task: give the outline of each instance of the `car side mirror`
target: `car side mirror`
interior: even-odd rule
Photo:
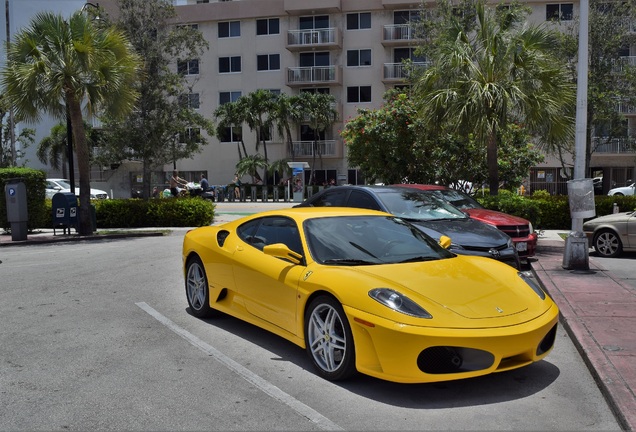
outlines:
[[[288,248],[285,244],[281,243],[275,243],[277,244],[268,245],[263,248],[263,252],[267,255],[287,260],[295,264],[300,264],[303,257],[302,255],[295,252]]]
[[[443,235],[439,238],[438,244],[445,249],[449,249],[451,245],[451,238],[447,236]]]

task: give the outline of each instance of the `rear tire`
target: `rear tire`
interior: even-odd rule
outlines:
[[[593,243],[594,248],[599,255],[603,257],[612,258],[621,254],[623,248],[622,243],[618,235],[614,231],[608,230],[602,230],[594,236]]]
[[[305,319],[305,340],[307,353],[313,362],[320,376],[331,381],[345,380],[355,374],[355,348],[351,330],[342,306],[332,297],[324,295],[316,298],[309,305]]]
[[[192,314],[196,317],[201,318],[206,318],[213,315],[214,311],[210,306],[208,281],[202,261],[198,256],[194,256],[187,261],[186,268],[185,287],[187,300]]]

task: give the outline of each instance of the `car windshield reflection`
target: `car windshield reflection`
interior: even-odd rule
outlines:
[[[432,193],[417,191],[406,190],[399,192],[392,192],[377,194],[391,214],[415,221],[426,220],[455,219],[466,219],[469,217],[456,207]]]
[[[304,225],[307,241],[311,254],[315,261],[327,265],[347,265],[351,266],[426,261],[449,258],[454,256],[435,241],[401,218],[369,216],[349,216],[347,217],[331,218],[327,217],[307,220]]]

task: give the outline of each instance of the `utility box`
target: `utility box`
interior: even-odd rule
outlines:
[[[27,199],[26,186],[21,179],[8,179],[5,188],[5,194],[7,214],[7,220],[11,226],[12,241],[27,240],[27,226],[28,218]]]
[[[52,223],[55,235],[56,228],[63,228],[63,233],[66,234],[68,229],[69,235],[71,227],[77,227],[78,219],[78,199],[75,194],[68,192],[58,192],[52,196]]]

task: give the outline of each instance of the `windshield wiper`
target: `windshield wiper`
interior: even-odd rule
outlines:
[[[419,262],[436,260],[440,259],[439,257],[421,256],[415,256],[417,257],[413,257],[397,262],[400,263]]]
[[[332,264],[355,265],[372,265],[379,264],[376,262],[372,262],[364,260],[359,259],[341,258],[337,258],[335,259],[328,259],[323,262],[325,264]]]

